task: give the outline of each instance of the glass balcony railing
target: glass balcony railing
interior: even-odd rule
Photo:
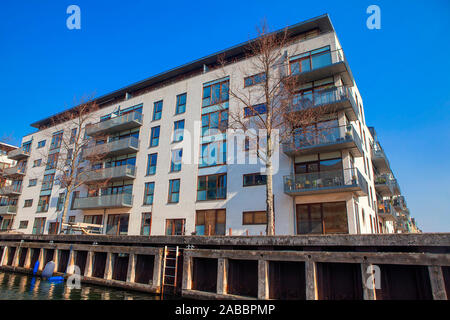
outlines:
[[[49,206],[49,204],[47,203],[43,204],[41,204],[37,206],[37,211],[36,211],[37,213],[48,212]]]
[[[104,195],[95,197],[75,198],[73,204],[73,209],[91,209],[112,208],[131,207],[132,203],[133,197],[131,193],[124,193],[120,194]]]
[[[4,215],[11,214],[16,214],[17,210],[17,206],[13,205],[4,205],[0,206],[0,214],[6,214]]]
[[[343,126],[326,128],[322,128],[313,132],[308,132],[304,134],[299,134],[295,136],[293,142],[283,143],[283,151],[290,156],[294,155],[332,151],[351,148],[352,153],[356,157],[362,156],[363,152],[361,139],[351,124],[346,126]]]
[[[390,200],[378,200],[377,203],[377,209],[378,215],[382,217],[386,220],[391,220],[391,221],[395,220],[395,212],[391,204]]]
[[[357,168],[350,168],[348,169],[338,170],[308,173],[285,176],[284,179],[284,192],[291,195],[296,195],[320,193],[332,192],[351,191],[356,193],[359,195],[367,195],[368,189],[367,182]]]
[[[86,128],[86,134],[89,136],[96,136],[130,129],[138,127],[142,125],[142,112],[134,111],[129,113],[113,118],[93,124],[87,125]]]
[[[8,185],[10,186],[5,186],[0,188],[0,195],[9,196],[20,195],[22,192],[22,185]]]
[[[407,205],[406,206],[406,201],[404,197],[405,196],[398,196],[393,199],[393,205],[396,210],[399,211],[406,209]]]
[[[321,107],[325,108],[326,106],[328,112],[335,112],[344,110],[350,121],[356,121],[359,117],[359,110],[355,100],[351,91],[348,87],[343,86],[319,91],[309,94],[302,95],[297,98],[294,98],[293,105],[293,111],[300,111],[312,108]]]
[[[5,176],[24,176],[26,172],[26,166],[21,166],[15,165],[17,166],[6,168],[5,168],[3,172]]]
[[[389,173],[390,171],[390,164],[386,155],[379,142],[374,142],[372,146],[372,161],[377,168],[379,172],[384,173]]]
[[[135,178],[135,174],[136,166],[128,164],[130,165],[125,165],[105,168],[83,172],[88,177],[84,180],[87,182],[94,182],[107,180],[111,181],[125,179],[131,179]]]
[[[124,154],[137,152],[139,148],[139,139],[135,137],[131,136],[126,138],[98,145],[85,149],[83,153],[84,157],[90,159],[88,158],[102,157],[123,155]]]
[[[30,152],[28,147],[25,151],[23,148],[19,148],[8,152],[8,158],[14,160],[19,160],[24,159],[30,156]]]

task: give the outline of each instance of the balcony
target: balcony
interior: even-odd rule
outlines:
[[[120,131],[132,129],[138,127],[142,125],[142,113],[140,112],[134,111],[118,117],[112,118],[108,120],[92,124],[86,126],[86,134],[92,137],[109,134]]]
[[[388,159],[383,150],[378,142],[375,142],[372,146],[372,161],[380,173],[387,173],[391,172],[390,167],[390,165]]]
[[[400,212],[406,209],[407,208],[406,201],[404,197],[405,196],[399,196],[393,199],[393,207],[397,210],[395,211]]]
[[[136,153],[139,148],[139,140],[135,137],[131,137],[106,143],[97,145],[86,149],[83,154],[86,159],[98,158],[102,158],[127,154],[132,153]]]
[[[350,168],[348,169],[338,170],[301,174],[285,176],[284,179],[284,192],[289,195],[295,196],[317,194],[343,192],[353,192],[359,196],[366,196],[368,191],[368,186],[366,181],[357,168]]]
[[[85,180],[87,184],[100,182],[105,181],[111,181],[131,179],[135,179],[135,171],[136,167],[132,165],[124,165],[120,166],[105,168],[85,172],[87,177]]]
[[[10,186],[5,186],[0,188],[0,195],[7,196],[18,196],[21,194],[22,190],[22,186],[14,185],[8,185]]]
[[[13,167],[6,168],[3,170],[3,174],[8,177],[13,178],[23,178],[25,175],[26,171],[26,167],[24,166],[19,166],[17,165]]]
[[[343,126],[328,128],[323,128],[323,130],[309,133],[302,135],[300,134],[294,138],[294,142],[287,143],[283,143],[283,152],[289,156],[293,156],[317,153],[321,152],[334,151],[345,149],[349,149],[355,157],[361,157],[363,154],[362,144],[360,138],[352,126],[348,125],[349,126]]]
[[[378,212],[378,216],[382,218],[387,221],[394,221],[396,220],[395,216],[395,212],[390,202],[390,200],[379,200],[377,203]]]
[[[350,121],[356,121],[359,117],[359,110],[350,89],[344,86],[345,87],[336,87],[329,89],[315,92],[312,94],[306,94],[295,100],[294,106],[293,107],[294,111],[300,111],[311,108],[322,108],[327,113],[334,113],[340,111],[344,111]]]
[[[6,205],[4,206],[0,206],[0,215],[15,215],[17,211],[17,206],[10,205]]]
[[[21,148],[19,148],[8,152],[8,158],[14,160],[19,160],[27,158],[31,155],[30,154],[29,150],[24,150]]]
[[[322,55],[321,63],[316,66],[312,63],[311,69],[307,71],[292,74],[296,78],[299,83],[303,83],[325,78],[335,75],[339,74],[342,78],[345,85],[351,87],[354,85],[353,80],[353,76],[347,61],[343,53],[343,49],[339,49],[327,53]]]
[[[132,207],[132,202],[133,198],[132,194],[128,193],[123,193],[121,194],[104,195],[95,197],[75,198],[73,201],[73,209],[79,209],[83,210],[92,209],[118,208]]]

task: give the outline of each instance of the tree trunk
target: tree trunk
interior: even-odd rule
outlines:
[[[267,134],[267,148],[266,171],[267,178],[266,189],[266,199],[267,221],[267,226],[266,235],[272,236],[275,232],[274,219],[273,194],[273,188],[272,163],[271,159],[272,151],[272,145],[271,136]]]
[[[65,196],[63,209],[61,217],[60,226],[60,232],[58,233],[62,234],[63,228],[63,223],[65,222],[67,213],[69,208],[70,196],[71,192],[67,192]]]

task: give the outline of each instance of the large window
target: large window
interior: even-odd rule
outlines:
[[[157,153],[152,153],[154,154],[149,154],[148,156],[147,173],[145,174],[149,175],[152,175],[156,173],[157,159]]]
[[[64,193],[60,193],[58,197],[56,209],[56,211],[62,211],[64,203],[65,195]]]
[[[200,201],[208,200],[225,199],[226,197],[226,174],[217,174],[219,175],[199,176],[198,179],[197,200]]]
[[[297,74],[308,71],[316,69],[321,67],[326,66],[331,64],[331,59],[330,46],[325,47],[321,48],[304,53],[296,56],[291,59],[290,64],[290,68],[291,74]]]
[[[265,72],[264,72],[244,78],[244,87],[248,87],[256,84],[264,82],[266,78],[266,76]]]
[[[308,204],[296,204],[297,228],[297,234],[344,234],[348,233],[348,228],[346,204],[345,202],[329,202],[331,203]]]
[[[266,225],[267,223],[267,212],[265,211],[247,211],[242,214],[243,220],[242,224],[245,225]]]
[[[185,233],[185,219],[166,219],[166,235],[184,235]]]
[[[60,147],[61,145],[63,134],[62,130],[61,132],[54,133],[52,136],[51,144],[50,146],[50,150],[56,149]]]
[[[109,214],[108,217],[106,230],[106,234],[111,235],[127,235],[128,231],[129,214]]]
[[[262,115],[267,113],[267,107],[265,103],[260,104],[254,105],[251,107],[245,107],[244,110],[244,117],[250,117],[258,115]]]
[[[45,170],[55,169],[56,168],[59,155],[59,153],[55,153],[48,155],[48,158]]]
[[[46,142],[46,140],[42,140],[38,142],[37,148],[40,149],[38,148],[43,148],[45,146]]]
[[[59,228],[59,222],[53,222],[49,223],[49,225],[48,234],[53,235],[58,234]]]
[[[44,234],[45,225],[46,221],[46,218],[35,218],[33,227],[32,232],[32,234],[36,234],[39,235]]]
[[[144,200],[143,204],[146,205],[151,205],[153,204],[154,196],[154,189],[155,183],[153,182],[148,182],[146,183],[145,184]]]
[[[44,175],[43,180],[42,186],[42,190],[51,190],[53,186],[53,183],[55,174],[50,174],[48,175]]]
[[[178,142],[183,140],[184,128],[185,122],[184,120],[174,121],[174,127],[173,140],[174,142]]]
[[[243,185],[244,187],[251,186],[266,185],[267,181],[267,175],[263,175],[259,173],[253,173],[251,174],[244,174],[243,177]]]
[[[154,103],[153,117],[153,121],[158,120],[160,120],[162,115],[163,102],[162,100]]]
[[[180,179],[172,179],[174,180],[169,180],[169,187],[168,202],[171,203],[177,203],[179,202],[180,184]]]
[[[228,110],[222,110],[203,115],[202,118],[202,136],[207,136],[225,132],[228,126]]]
[[[227,145],[226,141],[219,141],[215,142],[212,142],[201,145],[199,167],[205,167],[219,165],[226,164],[227,153]]]
[[[101,215],[85,215],[83,219],[84,223],[93,224],[102,225],[103,223],[103,216]]]
[[[171,163],[170,168],[170,172],[177,172],[181,170],[182,164],[182,157],[183,149],[175,149],[177,150],[172,150]]]
[[[209,85],[203,86],[203,102],[202,106],[205,107],[225,102],[229,100],[229,79],[224,81],[220,82]]]
[[[47,196],[40,196],[39,198],[37,210],[38,214],[40,212],[47,212],[49,207],[50,196],[46,195]]]
[[[196,235],[225,235],[226,221],[226,209],[220,209],[218,210],[200,210],[196,211]]]
[[[186,108],[186,101],[187,95],[188,94],[184,93],[177,96],[176,108],[176,110],[175,114],[180,114],[185,112]]]
[[[159,145],[160,127],[161,126],[158,126],[151,128],[151,134],[150,147],[154,147]]]
[[[141,235],[150,236],[151,232],[151,213],[142,213],[141,230]]]

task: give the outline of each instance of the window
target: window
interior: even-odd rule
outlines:
[[[74,215],[68,217],[68,222],[71,223],[75,223],[76,216],[72,216]]]
[[[31,141],[29,141],[22,144],[22,149],[25,153],[29,153],[31,149]]]
[[[227,141],[216,141],[218,142],[213,142],[202,144],[200,152],[201,152],[200,157],[199,167],[205,167],[219,165],[226,164],[227,152]]]
[[[28,186],[30,187],[38,185],[37,184],[37,179],[30,179],[29,181],[29,185]]]
[[[154,154],[149,154],[148,156],[147,173],[145,174],[149,175],[152,175],[156,173],[157,159],[157,153],[152,153]]]
[[[180,184],[180,179],[172,179],[174,180],[169,180],[169,189],[168,202],[171,203],[177,203],[179,202]]]
[[[224,110],[220,111],[214,112],[208,114],[202,115],[202,136],[206,136],[213,135],[225,132],[228,126],[228,110]]]
[[[69,143],[71,144],[75,143],[75,142],[77,135],[77,128],[73,128],[71,131],[71,134]]]
[[[128,231],[129,214],[109,214],[108,217],[106,230],[106,234],[111,235],[127,235]]]
[[[53,235],[58,233],[59,229],[59,222],[51,222],[50,224],[49,222],[49,227],[48,234],[53,234]]]
[[[41,140],[43,141],[39,141],[38,144],[37,148],[40,149],[38,148],[43,148],[45,146],[46,142],[46,140]]]
[[[242,224],[245,225],[266,225],[267,223],[267,212],[265,211],[246,211],[248,212],[243,212],[243,220]]]
[[[217,174],[219,175],[200,176],[198,177],[197,200],[200,201],[208,200],[225,199],[226,197],[226,174]]]
[[[55,169],[56,167],[59,155],[59,153],[53,153],[55,154],[50,154],[48,157],[48,159],[45,170]]]
[[[166,235],[184,235],[185,233],[185,219],[166,219]]]
[[[151,234],[151,213],[142,213],[141,230],[141,235],[148,236]]]
[[[244,78],[244,87],[252,86],[253,85],[264,82],[266,78],[266,76],[265,72],[264,72]]]
[[[24,221],[20,221],[19,224],[19,229],[26,229],[28,226],[28,221],[26,220]]]
[[[62,211],[64,203],[65,194],[64,193],[60,193],[58,197],[56,208],[56,211]]]
[[[42,160],[43,159],[36,159],[38,160],[34,160],[33,165],[33,167],[37,167],[41,166]]]
[[[158,120],[160,120],[162,115],[163,102],[162,100],[154,103],[153,117],[153,121]]]
[[[229,80],[226,80],[221,82],[212,84],[211,85],[207,85],[203,87],[203,101],[202,106],[205,107],[225,102],[229,100],[229,91],[228,93],[229,85]]]
[[[266,185],[267,181],[267,175],[263,175],[259,173],[254,173],[252,174],[244,174],[243,177],[243,185],[244,187],[251,186]]]
[[[347,213],[346,204],[345,202],[332,202],[328,203],[308,204],[296,204],[297,228],[297,234],[344,234],[348,233]]]
[[[48,211],[50,196],[46,195],[47,196],[40,196],[39,199],[37,210],[38,214],[40,212],[46,212]]]
[[[183,140],[184,128],[185,121],[183,120],[178,121],[174,122],[174,129],[173,140],[174,142],[178,142]]]
[[[33,227],[32,234],[38,234],[36,235],[44,234],[45,225],[46,221],[46,218],[35,218]]]
[[[331,64],[331,59],[330,46],[325,47],[321,48],[304,53],[291,58],[290,63],[290,70],[293,75],[312,70]]]
[[[85,215],[83,219],[84,223],[94,224],[101,225],[103,224],[103,216],[101,215]]]
[[[70,165],[72,161],[73,153],[73,149],[68,149],[67,151],[67,155],[66,162],[65,160],[66,165]]]
[[[150,147],[154,147],[159,145],[160,125],[155,127],[151,128],[151,134]]]
[[[196,235],[208,235],[206,236],[215,235],[225,235],[226,209],[220,209],[218,210],[200,210],[196,211]]]
[[[42,186],[42,190],[51,190],[53,186],[54,176],[56,174],[51,174],[47,175],[44,175]]]
[[[172,150],[171,163],[170,168],[170,172],[177,172],[181,170],[182,162],[182,153],[183,149],[175,149],[177,150]]]
[[[252,116],[266,114],[267,112],[267,108],[265,103],[261,103],[263,104],[258,104],[251,107],[245,107],[244,110],[244,117],[250,117]]]
[[[31,207],[33,202],[33,199],[28,199],[24,201],[24,207]]]
[[[185,112],[186,108],[186,99],[187,95],[188,94],[184,93],[177,96],[176,108],[176,110],[175,114],[180,114]]]
[[[50,149],[51,150],[55,149],[60,148],[62,140],[63,134],[62,130],[61,132],[54,133],[52,136],[52,139]]]
[[[143,202],[144,205],[149,205],[153,204],[154,194],[154,187],[155,183],[153,182],[147,182],[149,183],[145,183],[144,204]]]

